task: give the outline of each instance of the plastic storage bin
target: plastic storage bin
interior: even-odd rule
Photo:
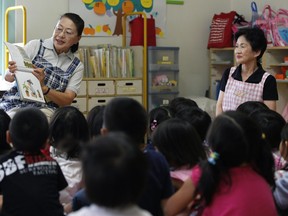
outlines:
[[[179,90],[179,47],[148,47],[148,83],[148,109],[149,111],[155,107],[167,104],[169,104],[172,99],[178,96]]]
[[[179,66],[179,47],[148,47],[148,62],[149,62],[148,66],[148,70],[178,70]]]
[[[149,102],[148,100],[149,107],[149,111],[156,107],[158,107],[164,105],[169,105],[172,99],[173,99],[178,96],[178,93],[165,93],[161,94],[157,93],[158,94],[150,94],[149,97]]]
[[[166,71],[156,71],[149,72],[148,77],[149,89],[147,90],[151,93],[160,92],[178,92],[178,70],[174,71],[168,71],[164,70]]]

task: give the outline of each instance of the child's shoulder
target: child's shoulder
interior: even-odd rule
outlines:
[[[144,154],[145,154],[147,159],[150,161],[166,161],[165,157],[159,152],[157,150],[151,149],[146,149],[144,150]]]
[[[158,170],[168,170],[169,172],[169,167],[168,163],[166,159],[160,152],[156,151],[157,150],[146,149],[144,152],[145,155],[147,159],[148,163],[151,166],[149,167],[153,167]]]

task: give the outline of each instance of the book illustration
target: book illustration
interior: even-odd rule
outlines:
[[[23,72],[17,71],[17,72],[15,75],[18,87],[18,92],[19,90],[21,100],[26,101],[31,101],[45,103],[45,101],[41,86],[39,80],[31,73],[27,72]]]
[[[32,72],[34,70],[32,61],[29,58],[23,47],[7,42],[4,42],[9,51],[12,60],[16,62],[17,68],[17,72],[16,70],[15,77],[16,81],[21,100],[26,101],[45,103],[44,97],[41,86],[40,81],[36,78]]]
[[[32,83],[31,79],[27,79],[29,80],[24,81],[23,86],[22,86],[24,90],[25,88],[25,93],[27,97],[30,97],[31,94],[31,97],[38,98],[36,97],[42,98],[40,93],[39,89],[35,90],[33,86],[33,81]]]

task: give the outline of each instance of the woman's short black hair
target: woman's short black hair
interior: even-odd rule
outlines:
[[[73,13],[67,13],[63,14],[60,18],[61,20],[64,16],[65,17],[71,20],[75,25],[77,29],[77,35],[80,36],[81,36],[83,31],[84,27],[85,24],[83,19],[77,14]],[[78,50],[79,44],[79,43],[72,45],[71,50],[72,53],[76,52]]]
[[[98,205],[108,207],[119,207],[137,203],[139,197],[144,187],[146,181],[147,169],[147,164],[145,156],[130,137],[123,133],[119,132],[110,132],[104,136],[98,136],[94,139],[93,139],[85,146],[82,157],[83,165],[83,173],[87,195],[90,200]]]
[[[253,51],[258,52],[256,51],[260,51],[260,55],[258,56],[257,57],[257,61],[259,62],[263,55],[266,50],[267,46],[267,40],[264,33],[260,28],[254,27],[252,28],[244,28],[235,33],[235,38],[236,42],[237,40],[240,36],[246,37],[244,38],[249,42],[251,46]]]
[[[44,145],[48,137],[48,130],[49,132],[48,122],[47,118],[43,112],[36,108],[28,107],[30,108],[21,108],[15,115],[12,119],[9,128],[9,130],[12,142],[15,149],[24,151],[35,152],[39,151]]]

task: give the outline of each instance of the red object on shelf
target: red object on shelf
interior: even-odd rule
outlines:
[[[285,79],[285,75],[281,73],[282,74],[276,74],[275,77],[277,79]]]

